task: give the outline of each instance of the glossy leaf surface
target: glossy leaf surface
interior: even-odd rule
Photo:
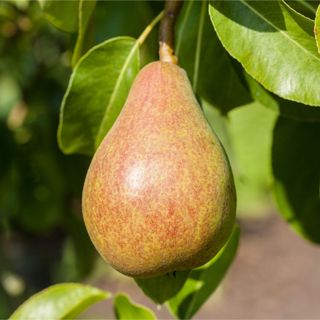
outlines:
[[[65,283],[52,286],[36,294],[22,304],[10,317],[11,320],[22,319],[20,320],[29,319],[40,319],[44,320],[48,319],[72,319],[91,305],[101,300],[107,299],[110,295],[110,294],[92,287],[80,284],[72,283]]]
[[[262,105],[272,110],[279,115],[290,118],[302,121],[315,122],[313,121],[320,122],[320,108],[312,108],[308,107],[303,104],[294,101],[286,100],[268,91],[255,80],[246,73],[246,78],[252,97]]]
[[[119,37],[108,40],[91,49],[81,58],[74,71],[70,79],[68,88],[62,103],[58,136],[60,148],[66,153],[80,153],[92,155],[99,144],[116,119],[121,110],[126,98],[133,80],[139,69],[139,56],[138,47],[135,40],[129,37]]]
[[[284,98],[309,105],[320,106],[320,93],[318,82],[320,75],[320,59],[314,39],[313,28],[313,21],[296,12],[282,1],[253,1],[241,0],[239,1],[211,1],[209,9],[212,22],[221,41],[225,47],[233,57],[239,60],[249,74],[269,90]]]

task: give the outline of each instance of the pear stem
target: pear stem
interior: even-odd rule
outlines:
[[[159,55],[160,61],[173,63],[176,64],[178,63],[178,60],[174,53],[174,35],[175,23],[180,10],[182,4],[182,0],[166,0],[165,5],[163,17],[161,21],[159,33]]]

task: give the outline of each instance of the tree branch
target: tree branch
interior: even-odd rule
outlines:
[[[164,13],[163,17],[161,21],[159,33],[159,55],[160,61],[173,63],[176,64],[178,63],[177,57],[174,54],[174,32],[176,19],[179,13],[182,4],[182,0],[166,0],[165,5]]]

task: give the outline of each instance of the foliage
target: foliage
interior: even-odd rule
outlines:
[[[187,71],[188,75],[192,82],[194,91],[200,96],[207,100],[211,104],[219,108],[224,113],[235,107],[249,103],[251,98],[235,69],[232,62],[213,29],[208,14],[208,6],[206,1],[187,1],[184,6],[177,25],[176,52],[179,58],[179,64]],[[228,94],[221,94],[223,92]]]
[[[135,304],[125,295],[123,294],[119,294],[115,297],[114,302],[114,310],[116,317],[116,319],[122,320],[127,319],[144,319],[151,320],[156,319],[156,318],[152,311],[141,305]]]
[[[7,317],[25,298],[55,282],[66,281],[80,281],[92,271],[96,255],[83,225],[80,206],[82,184],[91,157],[119,114],[135,76],[144,64],[157,58],[157,24],[163,4],[149,0],[135,2],[134,7],[130,2],[81,0],[61,2],[51,0],[0,2],[0,141],[1,145],[0,166],[0,237],[3,245],[0,249],[0,277],[11,271],[25,281],[27,289],[14,298],[0,282],[0,317]],[[217,133],[230,159],[235,177],[238,199],[238,214],[251,212],[255,214],[270,203],[272,197],[281,215],[296,232],[313,243],[319,243],[320,213],[319,187],[320,93],[317,80],[320,76],[320,6],[318,1],[206,1],[185,1],[176,26],[176,52],[181,66],[186,70],[208,121]],[[236,227],[227,245],[206,265],[198,269],[150,279],[135,279],[142,291],[157,303],[166,303],[176,318],[191,318],[216,289],[229,267],[236,253],[240,230]],[[39,312],[40,303],[38,299],[46,299],[47,304],[63,307],[51,309],[55,314],[48,315],[57,318],[75,315],[71,311],[108,296],[100,290],[75,284],[66,284],[43,291],[23,304],[11,317],[26,317],[25,311]],[[125,295],[117,295],[113,301],[117,319],[136,318],[155,318],[151,311],[130,301]],[[17,258],[7,247],[13,236],[23,249]],[[29,267],[22,273],[21,260]],[[59,288],[59,297],[54,296],[55,288]],[[36,314],[42,319],[46,314]],[[36,280],[38,274],[44,275]]]
[[[274,130],[274,139],[272,157],[272,165],[274,180],[274,186],[273,190],[281,213],[286,220],[300,233],[307,238],[315,242],[320,243],[320,237],[319,233],[320,223],[319,215],[320,211],[319,191],[320,155],[320,150],[318,140],[320,136],[320,127],[318,123],[312,123],[308,124],[279,117]],[[294,144],[288,143],[289,138],[296,142]]]
[[[314,28],[316,40],[318,48],[319,54],[320,52],[320,8],[319,6],[316,13],[315,22],[315,28]]]
[[[114,38],[92,48],[80,61],[75,69],[62,105],[59,132],[59,140],[61,149],[66,153],[72,153],[77,152],[92,155],[106,133],[111,127],[120,112],[125,100],[132,82],[139,69],[139,57],[134,39],[127,37]],[[79,105],[83,106],[79,111]],[[85,124],[86,130],[82,130]]]
[[[202,266],[191,271],[189,277],[179,293],[168,301],[169,308],[174,315],[179,319],[191,319],[193,316],[216,289],[222,280],[229,266],[232,262],[235,256],[238,247],[239,235],[239,228],[235,226],[228,242],[213,259],[203,266]]]
[[[172,298],[181,290],[185,283],[188,277],[190,271],[179,271],[181,272],[168,273],[164,275],[156,277],[144,279],[140,279],[136,278],[135,280],[138,286],[142,289],[144,293],[156,303],[158,304],[162,304]]]
[[[28,319],[35,319],[39,318],[44,319],[69,319],[73,318],[79,314],[90,305],[98,301],[109,298],[109,294],[107,293],[92,287],[79,284],[68,283],[64,284],[60,284],[52,286],[44,290],[33,296],[18,308],[10,318],[11,320]]]
[[[320,106],[320,95],[316,81],[320,73],[320,58],[317,50],[313,32],[314,25],[312,20],[298,13],[283,1],[252,1],[242,0],[237,2],[227,1],[229,2],[212,1],[209,8],[210,16],[218,36],[228,52],[242,64],[246,71],[266,88],[284,98],[314,106]],[[271,42],[274,50],[268,50]]]

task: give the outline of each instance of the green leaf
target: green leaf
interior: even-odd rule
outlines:
[[[154,12],[152,12],[150,3],[146,1],[135,1],[134,6],[132,4],[132,0],[122,0],[120,1],[98,1],[94,19],[95,29],[95,42],[98,43],[112,37],[123,35],[130,36],[134,38],[138,38],[142,32],[154,17]],[[149,62],[158,59],[158,32],[157,28],[154,28],[151,33],[141,47],[140,53],[141,65],[142,66]],[[163,6],[159,5],[161,9]]]
[[[119,294],[115,297],[114,302],[114,310],[116,317],[116,319],[121,320],[133,319],[142,320],[140,319],[152,320],[156,319],[156,317],[152,311],[144,306],[137,304],[133,303],[126,295],[122,294]]]
[[[81,0],[79,1],[78,18],[78,34],[77,39],[72,58],[72,65],[75,66],[77,62],[87,49],[89,49],[87,44],[85,40],[86,40],[87,30],[90,20],[91,17],[96,5],[96,0]]]
[[[245,76],[253,98],[264,106],[274,111],[278,114],[282,116],[302,121],[309,121],[313,122],[315,121],[320,122],[320,108],[310,108],[300,103],[288,100],[283,99],[269,92],[264,88],[260,84],[247,74]]]
[[[228,156],[228,158],[232,157],[232,149],[230,143],[230,138],[227,125],[228,124],[227,120],[228,115],[222,114],[221,110],[216,107],[205,100],[200,98],[201,100],[201,104],[203,112],[212,129],[217,135],[225,150]]]
[[[206,103],[203,104],[203,110],[207,119],[217,134],[227,153],[233,170],[237,193],[237,215],[256,216],[265,213],[270,208],[270,196],[272,179],[271,168],[271,159],[272,137],[273,128],[277,117],[276,113],[256,102],[233,109],[228,113],[227,117],[223,117],[213,106]]]
[[[233,110],[228,114],[228,128],[235,164],[233,167],[235,171],[235,179],[238,198],[238,211],[244,214],[258,214],[263,211],[269,206],[269,200],[268,193],[271,189],[271,159],[272,137],[272,132],[277,116],[274,112],[265,108],[257,103],[253,103]]]
[[[168,302],[168,306],[173,314],[175,316],[180,319],[190,319],[200,308],[215,290],[218,286],[226,273],[234,258],[237,251],[240,232],[238,227],[236,225],[228,242],[213,259],[203,266],[199,268],[192,270],[182,290],[172,299]]]
[[[195,92],[225,112],[237,106],[245,104],[251,101],[249,94],[241,82],[232,65],[231,59],[226,51],[222,46],[211,24],[207,10],[207,1],[186,1],[178,21],[176,35],[176,54],[179,59],[179,64],[186,70],[191,81]]]
[[[107,132],[112,126],[120,112],[127,96],[132,82],[139,70],[139,56],[138,45],[135,39],[127,37],[118,37],[106,41],[92,48],[80,59],[71,76],[67,91],[62,102],[60,120],[58,132],[58,139],[60,147],[65,153],[80,153],[92,155],[100,143]]]
[[[285,0],[286,3],[295,10],[301,14],[312,19],[314,19],[315,18],[316,8],[315,6],[317,5],[315,0],[309,0],[311,1],[305,0]]]
[[[140,279],[136,278],[135,280],[138,285],[148,297],[152,299],[156,304],[162,304],[166,301],[175,296],[183,286],[188,277],[189,271],[178,271],[173,273],[169,273],[164,275],[152,278]]]
[[[40,319],[44,320],[61,319],[74,319],[79,314],[93,304],[99,301],[109,298],[110,296],[109,292],[102,291],[90,286],[74,283],[66,283],[62,284],[54,285],[36,294],[23,303],[10,317],[11,320],[22,319],[20,320],[31,319]]]
[[[320,150],[319,146],[320,136],[320,123],[305,123],[283,118],[279,118],[274,130],[273,146],[272,151],[272,165],[274,180],[274,193],[281,214],[296,231],[308,239],[320,244],[320,198],[319,194],[320,160]]]
[[[316,12],[315,25],[314,29],[318,51],[320,54],[320,5],[319,5],[317,10]]]
[[[147,1],[135,1],[134,6],[131,0],[124,0],[120,1],[98,1],[96,7],[94,20],[95,26],[95,40],[97,44],[109,38],[116,37],[120,35],[124,35],[137,38],[153,18],[153,14],[151,10],[150,5]]]
[[[76,32],[78,29],[78,16],[79,0],[68,1],[46,0],[38,0],[41,8],[45,14],[47,20],[55,26],[63,31],[70,32]]]
[[[282,1],[254,1],[241,0],[237,1],[211,1],[209,11],[213,25],[222,43],[233,57],[239,60],[249,74],[269,90],[284,98],[314,106],[320,106],[320,93],[318,82],[320,75],[320,59],[314,39],[313,28],[313,21],[296,12]]]

